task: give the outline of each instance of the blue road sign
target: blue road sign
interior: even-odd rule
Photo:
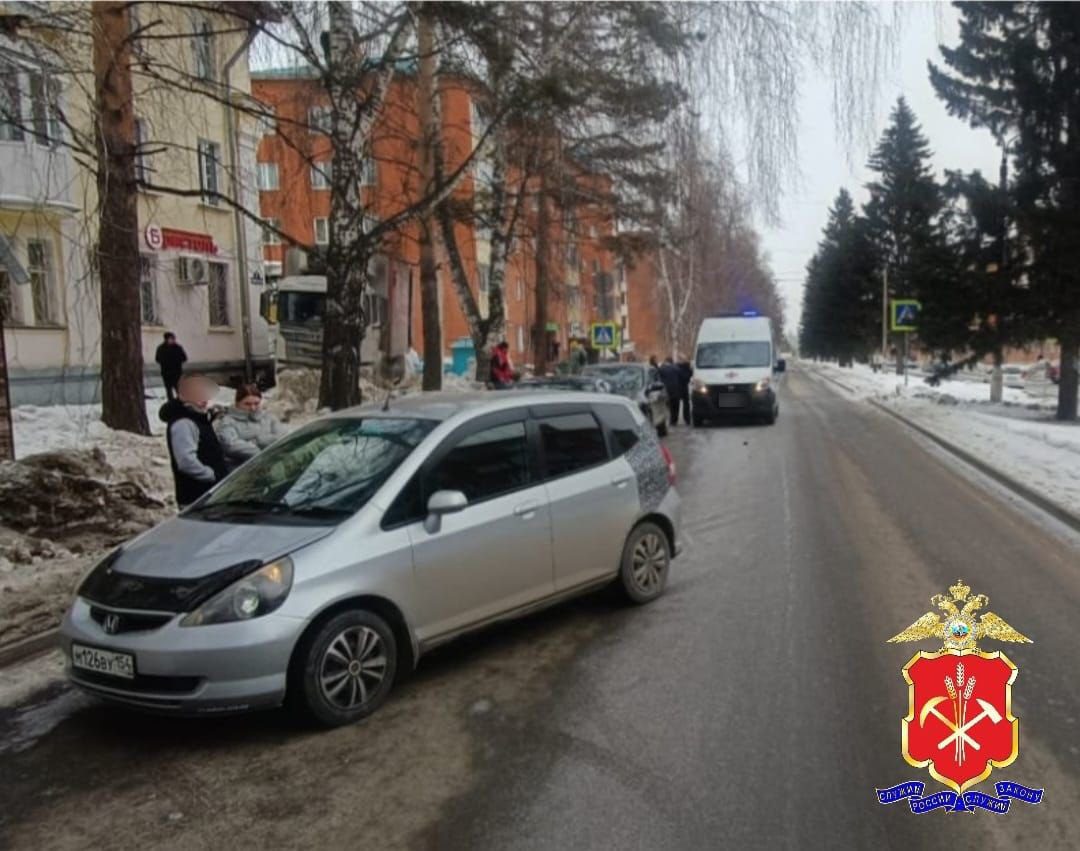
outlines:
[[[618,329],[614,323],[608,322],[601,323],[592,323],[590,327],[592,347],[597,349],[612,348],[617,346]]]
[[[896,299],[891,302],[891,331],[916,331],[921,304],[917,300],[905,299]]]

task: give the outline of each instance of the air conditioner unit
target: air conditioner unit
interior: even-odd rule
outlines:
[[[186,285],[206,285],[209,281],[209,268],[208,261],[200,257],[181,256],[177,260],[177,278],[179,283]]]

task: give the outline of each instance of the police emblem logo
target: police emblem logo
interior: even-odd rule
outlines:
[[[882,805],[907,800],[914,814],[945,808],[955,811],[982,809],[997,813],[1006,813],[1013,798],[1038,804],[1044,791],[1009,782],[997,782],[994,795],[971,789],[989,776],[994,769],[1011,765],[1019,756],[1019,719],[1012,714],[1012,687],[1019,670],[1001,651],[985,652],[977,645],[982,638],[1027,644],[1032,641],[991,611],[980,613],[990,601],[984,594],[971,595],[971,588],[959,580],[949,590],[951,596],[935,595],[930,600],[938,611],[930,611],[888,641],[894,643],[932,639],[942,642],[936,652],[918,651],[902,669],[909,696],[908,714],[901,721],[902,756],[913,767],[927,768],[932,777],[949,788],[945,791],[925,796],[923,781],[910,781],[876,792]]]

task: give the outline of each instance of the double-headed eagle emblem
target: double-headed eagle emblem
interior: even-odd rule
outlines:
[[[988,604],[989,598],[983,594],[971,595],[971,588],[960,580],[949,588],[951,599],[941,594],[932,595],[930,602],[943,612],[945,616],[933,611],[925,614],[909,627],[887,641],[895,643],[914,641],[932,638],[943,642],[942,650],[978,650],[977,643],[980,639],[986,638],[1010,642],[1031,643],[1031,639],[1020,633],[993,612],[986,612],[977,617],[975,613]]]

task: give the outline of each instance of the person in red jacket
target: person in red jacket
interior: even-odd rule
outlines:
[[[508,353],[509,347],[507,341],[502,341],[495,348],[492,355],[490,371],[491,379],[495,389],[504,389],[513,385],[513,370]]]

